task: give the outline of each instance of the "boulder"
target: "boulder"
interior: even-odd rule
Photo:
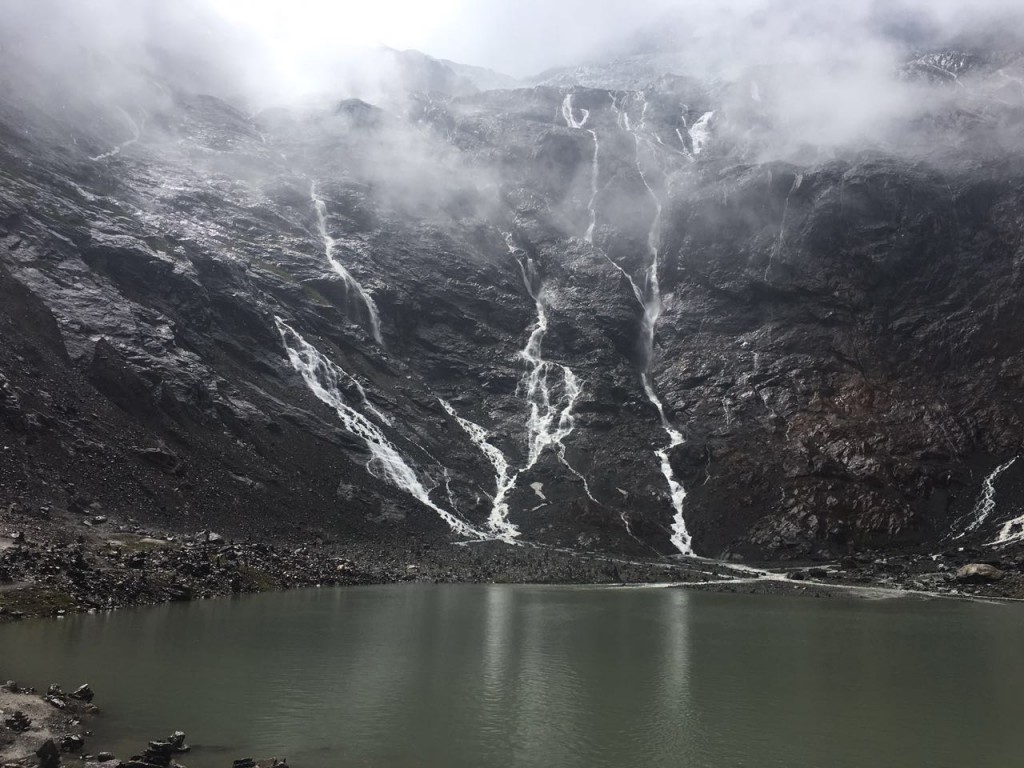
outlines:
[[[76,699],[87,702],[91,702],[95,695],[91,688],[88,684],[83,684],[73,692],[69,694],[70,697]]]
[[[962,566],[956,573],[956,580],[962,583],[984,583],[997,581],[1002,579],[1005,575],[1003,571],[989,564],[979,563],[972,563]]]
[[[39,759],[39,768],[59,768],[60,762],[60,751],[52,739],[48,739],[37,749],[36,754]]]

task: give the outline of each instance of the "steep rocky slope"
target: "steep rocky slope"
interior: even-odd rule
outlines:
[[[109,95],[91,89],[109,63],[89,63],[80,86],[38,88],[45,80],[8,79],[0,103],[0,502],[46,514],[109,514],[188,531],[212,528],[234,535],[380,541],[497,538],[644,554],[695,551],[701,555],[828,555],[868,546],[927,550],[998,538],[1023,496],[1024,462],[991,474],[1019,453],[1022,430],[1021,245],[1024,171],[1019,151],[1024,73],[1018,57],[910,59],[905,77],[923,82],[939,68],[936,106],[899,140],[863,151],[770,151],[785,130],[766,108],[773,82],[706,85],[668,76],[637,92],[573,86],[410,96],[390,112],[355,99],[250,114],[163,71],[149,69]]]

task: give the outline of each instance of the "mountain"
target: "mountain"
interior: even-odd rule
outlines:
[[[852,79],[841,111],[820,120],[789,100],[792,66],[782,61],[724,80],[607,64],[610,79],[560,78],[532,88],[482,90],[491,79],[415,52],[401,52],[395,91],[418,90],[397,110],[343,92],[328,105],[243,111],[233,94],[165,57],[133,72],[103,59],[71,59],[75,82],[56,80],[14,44],[6,47],[0,115],[0,504],[59,517],[96,511],[180,530],[218,529],[232,535],[274,538],[348,537],[377,542],[503,539],[626,553],[827,557],[868,548],[923,550],[1016,537],[1024,463],[1009,463],[1021,450],[1024,363],[1021,240],[1024,61],[1018,53],[937,49],[908,55],[897,79],[918,97],[913,112],[866,102]],[[815,73],[798,72],[809,93]]]

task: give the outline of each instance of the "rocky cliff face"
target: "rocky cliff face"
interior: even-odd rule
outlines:
[[[932,87],[966,91],[936,107],[906,140],[870,151],[768,153],[783,127],[771,121],[756,83],[725,88],[667,76],[638,91],[570,86],[411,96],[391,112],[357,100],[251,115],[155,71],[108,98],[74,87],[47,92],[8,80],[0,103],[0,501],[51,514],[97,510],[180,529],[273,537],[359,537],[373,541],[498,538],[642,554],[830,555],[866,546],[935,549],[976,524],[962,541],[993,541],[1019,513],[1024,465],[990,475],[1020,452],[1024,372],[1021,275],[1024,165],[1018,150],[1024,71],[1018,57],[911,59],[906,78],[946,72]]]

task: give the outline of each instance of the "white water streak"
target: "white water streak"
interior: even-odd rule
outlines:
[[[683,435],[671,426],[665,414],[663,405],[651,385],[649,374],[645,372],[642,376],[644,390],[649,400],[657,409],[663,429],[669,437],[670,443],[666,448],[656,450],[655,454],[659,458],[661,471],[669,487],[671,502],[674,512],[672,528],[671,542],[682,555],[693,555],[692,538],[687,529],[684,516],[684,507],[686,495],[685,489],[675,477],[669,457],[669,450],[684,444]]]
[[[110,151],[90,158],[91,161],[98,162],[118,155],[126,148],[136,143],[140,140],[142,131],[145,125],[146,119],[146,115],[144,111],[141,119],[141,124],[137,123],[127,111],[120,107],[116,108],[126,120],[132,133],[132,137],[126,141],[118,145]]]
[[[279,317],[274,318],[292,367],[300,374],[310,390],[320,401],[333,408],[347,431],[363,440],[372,455],[365,468],[375,477],[386,481],[406,492],[437,513],[454,532],[468,538],[487,538],[483,534],[434,503],[414,471],[401,456],[397,449],[374,423],[348,403],[343,393],[342,381],[354,381],[349,374],[325,357]]]
[[[711,137],[711,127],[710,122],[714,115],[714,111],[710,111],[703,114],[694,124],[689,130],[692,147],[692,152],[695,157],[701,154],[707,146]]]
[[[1003,525],[997,537],[994,541],[988,543],[989,546],[1001,545],[1024,540],[1024,515],[1006,521]]]
[[[995,483],[999,476],[1012,466],[1016,462],[1017,456],[996,467],[982,482],[981,494],[972,512],[973,520],[965,529],[953,539],[959,539],[976,530],[982,526],[996,506],[995,495]]]
[[[507,496],[515,485],[518,475],[510,473],[510,465],[503,453],[489,441],[489,432],[484,428],[460,416],[451,404],[439,397],[439,402],[447,413],[454,418],[495,469],[496,475],[496,489],[487,525],[497,537],[510,543],[520,535],[518,528],[509,521],[509,508]]]
[[[676,478],[669,457],[670,450],[683,444],[684,440],[682,434],[673,428],[666,417],[663,404],[654,389],[650,373],[654,355],[654,339],[656,328],[662,309],[659,278],[659,254],[660,226],[663,210],[662,204],[644,172],[640,157],[640,134],[634,130],[635,160],[637,171],[655,206],[655,213],[648,234],[647,244],[649,255],[649,261],[645,276],[644,290],[642,294],[633,282],[634,291],[644,310],[642,329],[645,347],[644,369],[640,379],[649,401],[657,408],[662,427],[669,439],[669,446],[655,451],[660,463],[661,471],[669,487],[671,503],[674,513],[670,541],[682,555],[693,555],[692,538],[687,529],[684,516],[685,488]],[[641,128],[645,121],[647,104],[645,100],[642,112]]]
[[[582,119],[577,121],[575,117],[573,104],[574,98],[573,94],[567,94],[563,101],[561,111],[567,127],[576,129],[580,129],[584,128],[589,118],[590,113],[589,110],[581,109]]]
[[[584,236],[586,243],[593,243],[593,237],[596,224],[596,201],[598,193],[599,149],[599,140],[596,132],[592,129],[586,129],[593,139],[593,150],[591,166],[591,194],[588,204],[589,224]],[[590,115],[589,110],[581,109],[582,119],[576,121],[572,94],[567,94],[563,101],[561,111],[567,127],[574,129],[584,129]]]
[[[593,244],[593,239],[596,222],[596,204],[598,193],[599,163],[599,141],[596,131],[589,129],[588,130],[593,140],[593,153],[591,165],[591,195],[588,202],[589,224],[584,237],[585,241],[589,244]]]
[[[347,294],[354,294],[363,305],[367,314],[372,336],[378,344],[383,345],[378,310],[373,300],[362,286],[334,256],[336,240],[328,233],[326,203],[317,195],[316,182],[312,182],[311,186],[310,195],[316,214],[318,230],[323,242],[326,256],[330,265],[335,273],[342,278]]]
[[[528,441],[528,454],[527,463],[520,473],[533,467],[547,448],[553,448],[562,464],[581,481],[588,498],[599,504],[590,491],[588,480],[567,460],[565,441],[573,431],[575,424],[573,412],[576,402],[582,393],[582,386],[578,378],[568,366],[544,360],[543,343],[548,327],[548,313],[543,287],[539,286],[534,265],[529,256],[515,246],[511,233],[504,233],[507,247],[519,265],[526,290],[535,302],[537,317],[526,346],[519,355],[527,364],[527,371],[519,388],[524,391],[530,409],[527,423]]]

